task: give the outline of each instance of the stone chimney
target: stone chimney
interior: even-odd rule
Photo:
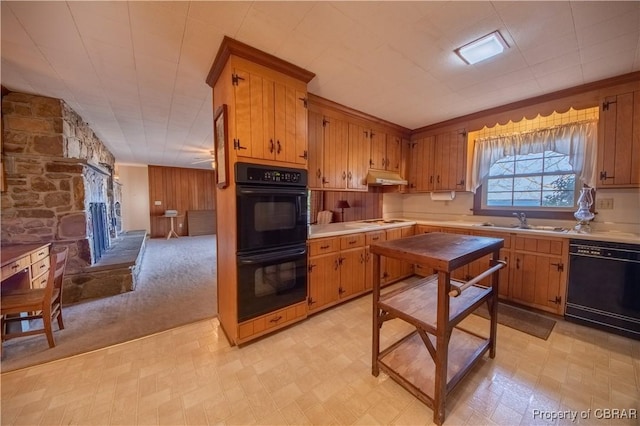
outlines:
[[[2,98],[3,143],[2,147],[5,185],[1,201],[1,244],[52,242],[54,246],[68,246],[70,250],[66,276],[71,280],[86,267],[95,263],[96,255],[93,243],[94,233],[90,206],[95,203],[105,203],[107,215],[104,220],[109,238],[115,238],[116,232],[111,219],[113,212],[113,174],[115,159],[85,121],[62,100],[27,94],[12,92]]]

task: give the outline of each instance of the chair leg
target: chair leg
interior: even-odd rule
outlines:
[[[61,330],[64,329],[64,325],[62,316],[62,312],[61,309],[60,309],[57,316],[58,327],[60,331]]]
[[[47,316],[43,311],[43,321],[44,325],[45,333],[46,334],[49,346],[51,348],[55,347],[55,342],[53,334],[52,325],[52,321],[50,313]]]

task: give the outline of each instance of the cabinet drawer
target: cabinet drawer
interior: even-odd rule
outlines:
[[[3,280],[21,271],[26,268],[30,265],[30,259],[29,255],[19,259],[13,262],[2,267],[1,274],[1,279]]]
[[[565,241],[561,239],[547,238],[536,238],[517,236],[515,238],[515,249],[519,251],[524,251],[555,255],[562,255],[566,253]]]
[[[382,242],[386,240],[386,235],[385,231],[377,231],[375,232],[370,232],[366,233],[365,238],[366,236],[366,245],[368,245]]]
[[[50,259],[49,257],[45,257],[31,265],[31,276],[35,278],[47,272],[49,268],[50,264]]]
[[[306,301],[301,303],[279,310],[245,322],[239,325],[238,329],[239,339],[242,340],[263,334],[269,329],[301,319],[306,317],[307,313],[306,305]]]
[[[45,273],[43,273],[43,274],[36,278],[32,280],[31,284],[31,288],[45,288],[47,283],[47,281],[49,274]]]
[[[45,258],[48,258],[49,254],[49,247],[45,247],[35,252],[30,255],[31,261],[32,264],[37,262]]]
[[[344,236],[340,238],[340,249],[347,249],[359,247],[363,247],[365,243],[365,238],[364,234],[360,233],[359,234],[355,234]]]
[[[309,241],[309,252],[310,256],[314,256],[327,253],[338,251],[340,247],[340,242],[338,238],[327,238],[325,239],[315,239]]]

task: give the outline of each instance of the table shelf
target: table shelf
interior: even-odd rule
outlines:
[[[372,375],[377,376],[381,370],[434,410],[433,421],[440,426],[445,421],[446,397],[486,352],[491,358],[495,357],[499,275],[499,252],[505,242],[501,239],[452,234],[432,233],[370,245],[370,251],[373,255],[374,282],[373,291],[373,320]],[[436,273],[393,291],[381,295],[380,268],[380,256],[408,260],[425,268],[432,268]],[[488,337],[480,336],[455,326],[483,303],[488,303],[490,318]],[[380,351],[380,335],[384,322],[396,318],[415,326],[415,331]],[[492,254],[491,268],[467,284],[451,279],[451,272],[458,268],[487,255]],[[488,288],[472,284],[491,273],[491,284]],[[452,297],[459,292],[454,290],[463,290],[457,297]]]

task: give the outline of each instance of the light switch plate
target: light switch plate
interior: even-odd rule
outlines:
[[[614,209],[613,208],[614,203],[613,198],[598,198],[596,204],[596,208],[600,210]]]
[[[162,202],[160,201],[156,201],[158,200],[154,201],[154,205],[157,206],[163,205],[162,204]]]

